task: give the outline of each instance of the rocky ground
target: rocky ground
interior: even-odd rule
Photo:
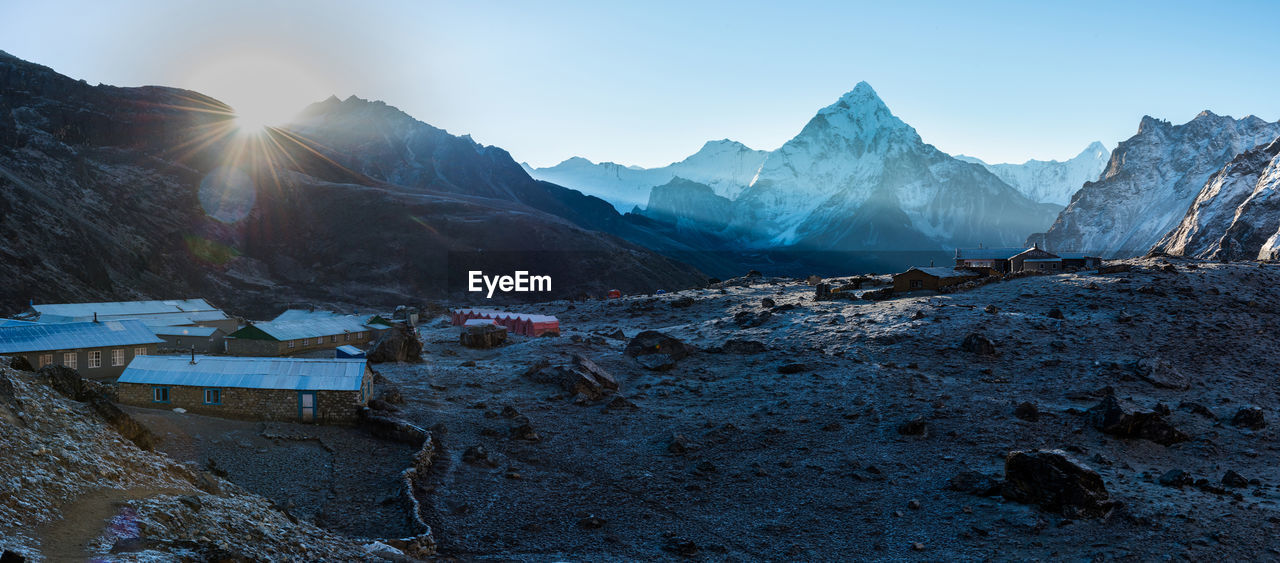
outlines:
[[[355,428],[269,422],[249,422],[154,409],[125,407],[128,412],[158,437],[157,449],[180,462],[190,462],[210,470],[288,510],[290,514],[332,531],[355,537],[405,537],[413,535],[400,494],[400,477],[416,449],[407,445],[373,438],[369,433]]]
[[[381,394],[396,387],[405,402],[376,406],[431,431],[434,459],[352,429],[238,422],[146,409],[129,409],[170,457],[142,450],[101,422],[90,405],[60,396],[42,376],[7,369],[0,373],[0,548],[57,561],[91,554],[125,560],[205,559],[233,556],[274,560],[369,560],[369,538],[395,538],[405,531],[390,507],[397,467],[417,466],[416,495],[443,557],[464,560],[673,560],[1280,559],[1280,469],[1276,469],[1275,393],[1278,265],[1150,258],[1123,263],[1129,271],[1025,277],[946,294],[927,293],[882,301],[813,301],[814,287],[795,279],[735,279],[718,288],[600,301],[543,303],[520,310],[559,316],[561,337],[513,338],[497,349],[461,348],[457,329],[438,317],[422,327],[426,364],[379,364]],[[209,461],[232,482],[200,471]]]
[[[0,364],[0,500],[0,549],[28,559],[60,561],[94,559],[155,561],[359,559],[371,557],[362,542],[330,532],[284,512],[267,500],[195,467],[181,464],[162,454],[143,450],[102,421],[90,404],[70,399],[54,391],[47,377],[8,368],[7,360]]]
[[[442,554],[464,559],[609,560],[700,558],[715,560],[956,559],[1263,559],[1280,557],[1280,471],[1276,467],[1276,367],[1280,265],[1224,264],[1155,258],[1131,261],[1132,271],[1028,277],[943,295],[931,294],[879,301],[812,301],[813,288],[799,281],[761,279],[750,285],[579,303],[551,302],[521,310],[558,315],[565,333],[559,338],[513,338],[502,348],[470,351],[457,345],[457,329],[437,320],[423,328],[428,363],[378,367],[408,399],[400,414],[433,430],[440,443],[431,492],[423,493]],[[524,374],[535,363],[571,368],[580,353],[618,381],[620,390],[597,399]],[[697,349],[666,371],[651,371],[623,350],[641,330],[658,330]],[[1012,457],[1011,451],[1060,450]]]

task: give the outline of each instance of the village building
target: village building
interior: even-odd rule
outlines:
[[[1062,264],[1059,256],[1041,249],[1037,245],[1030,248],[1015,247],[996,248],[955,249],[955,267],[973,270],[990,275],[999,275],[1027,270],[1053,272],[1062,270]]]
[[[524,336],[537,337],[546,335],[557,336],[561,333],[558,320],[555,316],[517,313],[487,309],[464,308],[452,310],[450,316],[451,323],[455,326],[465,326],[467,321],[475,319],[491,320],[496,324],[505,328],[512,333]]]
[[[61,323],[118,320],[138,320],[150,327],[193,326],[209,326],[218,328],[225,334],[230,334],[239,328],[239,321],[213,306],[203,299],[187,299],[183,300],[165,300],[54,304],[34,304],[30,307],[38,314],[39,323]]]
[[[1063,269],[1069,271],[1074,270],[1091,269],[1095,269],[1100,267],[1102,263],[1101,257],[1093,256],[1080,252],[1055,252],[1061,258]]]
[[[160,351],[193,351],[204,354],[225,352],[224,341],[227,334],[217,327],[209,326],[164,326],[166,327],[152,327],[153,332],[164,342],[158,346]]]
[[[182,408],[188,412],[237,419],[351,424],[358,419],[359,410],[366,405],[372,391],[372,373],[364,359],[260,358],[194,355],[190,356],[152,356],[136,358],[118,379],[119,402],[130,405],[165,409]]]
[[[161,341],[148,327],[138,320],[120,320],[116,321],[59,323],[55,324],[34,323],[0,327],[0,355],[15,355],[24,357],[36,369],[49,365],[61,365],[78,371],[82,377],[97,379],[110,379],[119,376],[134,358],[153,355]]]
[[[228,354],[239,356],[286,356],[319,350],[332,349],[344,345],[366,345],[379,334],[389,329],[389,325],[375,324],[366,324],[366,318],[351,315],[318,317],[295,320],[273,321],[248,325],[227,336],[225,340],[225,349]]]
[[[893,290],[896,294],[922,290],[937,290],[981,278],[984,274],[974,271],[948,268],[944,267],[912,267],[904,272],[893,275]]]

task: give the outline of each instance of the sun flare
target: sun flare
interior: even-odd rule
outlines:
[[[332,93],[304,64],[282,57],[259,53],[236,53],[218,57],[193,67],[188,83],[192,89],[209,94],[231,106],[234,111],[236,129],[242,133],[257,133],[268,127],[275,127],[287,123],[306,105],[323,99]]]

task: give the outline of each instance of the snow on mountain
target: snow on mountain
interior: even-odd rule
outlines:
[[[1065,161],[1050,160],[1046,161],[1032,159],[1020,164],[989,164],[977,158],[960,155],[954,157],[960,160],[980,164],[1033,201],[1056,204],[1064,207],[1070,203],[1071,196],[1086,182],[1098,180],[1108,161],[1110,151],[1100,142],[1094,141],[1075,157]]]
[[[1049,250],[1081,250],[1107,257],[1124,257],[1144,254],[1181,222],[1211,176],[1239,154],[1280,135],[1280,123],[1268,123],[1252,115],[1239,120],[1205,111],[1187,123],[1175,126],[1166,121],[1144,116],[1136,135],[1121,143],[1112,153],[1106,169],[1099,181],[1086,184],[1073,198],[1043,238]]]
[[[1214,259],[1273,259],[1280,245],[1280,138],[1268,144],[1259,146],[1240,154],[1209,178],[1177,227],[1163,238],[1154,249],[1172,254]]]
[[[780,245],[827,250],[915,250],[982,244],[995,245],[1019,245],[1027,233],[1044,228],[1053,218],[1054,208],[1031,201],[981,166],[962,162],[923,142],[915,130],[892,114],[870,85],[863,81],[833,104],[819,111],[797,136],[766,157],[755,182],[736,199],[730,232],[757,248]]]
[[[683,160],[663,167],[647,169],[608,162],[594,163],[584,158],[574,157],[552,167],[533,168],[524,163],[525,170],[534,178],[573,188],[609,201],[621,212],[647,205],[652,187],[666,184],[676,177],[710,186],[717,196],[733,199],[751,182],[768,153],[752,149],[738,142],[725,139],[717,141],[708,141],[699,151]]]

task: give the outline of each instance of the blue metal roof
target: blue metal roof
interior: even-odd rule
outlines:
[[[118,321],[39,324],[0,327],[0,354],[9,353],[64,350],[117,346],[129,346],[162,342],[146,325],[136,320],[120,320]]]
[[[196,356],[194,365],[190,356],[136,356],[117,381],[121,383],[262,389],[354,391],[361,389],[366,366],[365,359],[323,359]]]
[[[342,345],[335,348],[335,358],[365,358],[366,354],[364,351],[354,346],[348,345]]]
[[[364,324],[364,318],[356,316],[339,316],[327,318],[314,318],[286,321],[276,321],[257,323],[252,326],[260,330],[278,341],[283,341],[369,331],[373,329]]]
[[[19,326],[26,326],[38,324],[34,322],[12,319],[4,318],[0,318],[0,327]]]
[[[159,336],[184,336],[211,337],[218,329],[214,327],[186,326],[160,326],[158,327],[152,327],[153,332]]]
[[[188,299],[184,300],[168,300],[51,304],[32,305],[33,309],[40,314],[40,323],[58,323],[92,321],[97,314],[98,320],[117,320],[127,318],[143,320],[153,326],[191,324],[195,322],[228,319],[227,315],[203,299]]]

